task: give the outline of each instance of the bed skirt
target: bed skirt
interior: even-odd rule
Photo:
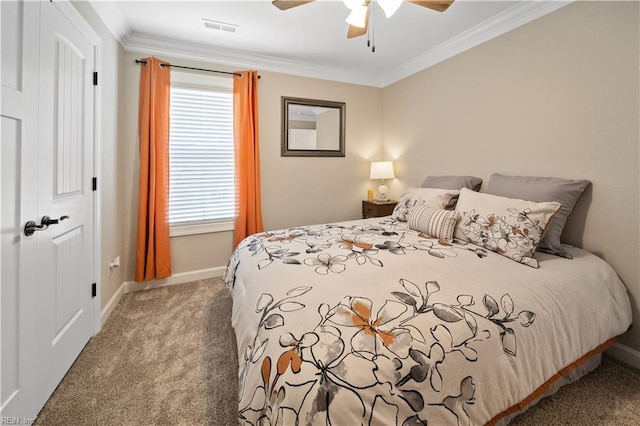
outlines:
[[[499,414],[486,424],[492,426],[501,426],[508,425],[512,419],[523,413],[529,408],[535,405],[543,398],[553,395],[562,387],[578,380],[595,369],[600,365],[602,358],[602,353],[616,342],[617,338],[613,338],[600,345],[577,360],[564,368],[553,376],[520,403],[513,406]]]

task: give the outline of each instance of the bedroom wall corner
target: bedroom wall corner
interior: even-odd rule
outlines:
[[[390,187],[392,197],[398,197],[406,186],[419,186],[426,175],[454,174],[479,176],[487,182],[492,173],[590,179],[594,183],[580,201],[564,233],[565,240],[597,254],[612,265],[626,285],[632,302],[633,326],[621,339],[618,348],[626,346],[625,357],[637,357],[640,352],[640,88],[640,5],[636,2],[576,2],[384,88],[383,93],[383,132],[385,156],[395,160],[397,177]]]

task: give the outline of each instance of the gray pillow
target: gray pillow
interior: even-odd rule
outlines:
[[[477,192],[479,190],[482,183],[482,179],[477,177],[469,176],[427,176],[422,185],[423,188],[457,189],[467,188]]]
[[[467,188],[474,191],[479,191],[482,183],[482,179],[477,177],[469,176],[427,176],[422,185],[423,188],[430,188],[447,189],[458,190],[463,188]],[[454,210],[457,204],[458,196],[454,196],[445,207],[446,210]]]
[[[569,215],[573,210],[578,199],[591,182],[587,180],[574,180],[551,177],[506,176],[495,173],[490,178],[486,193],[538,202],[556,201],[562,205],[560,209],[550,220],[542,240],[538,247],[539,251],[567,258],[573,258],[570,254],[564,251],[561,242],[561,236]]]

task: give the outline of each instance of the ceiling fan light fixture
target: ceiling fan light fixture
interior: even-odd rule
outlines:
[[[366,6],[360,6],[351,10],[351,12],[347,18],[346,17],[346,22],[353,26],[360,28],[364,28],[366,24],[366,17],[368,9]]]
[[[385,14],[386,17],[389,18],[396,12],[402,3],[402,0],[377,0],[377,2],[383,10]]]

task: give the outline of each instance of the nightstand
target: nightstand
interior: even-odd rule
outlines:
[[[388,216],[391,215],[398,201],[380,201],[376,200],[372,201],[362,200],[362,215],[364,219],[368,218]]]

